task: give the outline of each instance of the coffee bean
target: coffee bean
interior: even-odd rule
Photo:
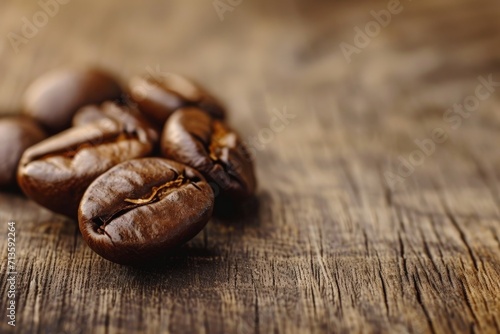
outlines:
[[[108,117],[104,114],[100,106],[96,105],[90,105],[83,107],[76,112],[73,118],[72,122],[72,126],[75,127],[85,125]]]
[[[159,158],[142,158],[121,163],[99,177],[89,186],[82,199],[79,209],[79,227],[85,242],[98,254],[111,261],[123,264],[140,264],[163,254],[194,237],[206,224],[213,212],[214,196],[210,187],[199,173],[193,169],[179,163]]]
[[[42,142],[29,148],[24,154],[19,165],[18,174],[18,183],[26,195],[35,201],[53,211],[64,214],[70,217],[76,217],[79,202],[85,190],[92,181],[107,170],[121,162],[132,159],[147,156],[151,153],[158,135],[149,125],[131,115],[125,108],[107,102],[102,108],[115,117],[107,117],[85,125],[69,129]]]
[[[132,100],[137,104],[140,110],[157,123],[163,125],[170,115],[176,110],[184,106],[192,105],[197,106],[207,112],[213,117],[220,119],[225,118],[225,109],[219,101],[199,85],[188,79],[182,76],[174,74],[169,74],[161,78],[148,78],[146,79],[138,77],[132,78],[129,83],[129,88]]]
[[[29,147],[37,143],[46,138],[46,134],[31,118],[24,116],[13,116],[0,119],[0,187],[3,188],[13,186],[16,181],[16,173],[19,161],[24,151]]]
[[[88,105],[78,110],[73,119],[72,123],[75,127],[84,125],[108,118],[116,120],[126,125],[130,124],[133,126],[138,125],[142,128],[146,129],[150,129],[150,135],[156,138],[158,137],[158,133],[154,129],[153,125],[146,119],[140,111],[135,108],[117,104],[112,102],[105,102],[100,105]]]
[[[99,103],[109,100],[117,100],[121,97],[122,91],[116,80],[109,74],[97,69],[81,70],[65,69],[67,70],[59,70],[47,73],[36,80],[29,86],[24,96],[23,105],[23,111],[34,118],[50,132],[55,133],[59,132],[69,127],[73,116],[78,109],[89,104]]]
[[[216,184],[216,188],[223,195],[238,200],[250,197],[254,192],[256,185],[252,160],[236,132],[232,130],[223,122],[213,118],[198,108],[188,107],[177,111],[166,121],[161,140],[161,149],[164,157],[183,163],[198,170],[210,181]]]

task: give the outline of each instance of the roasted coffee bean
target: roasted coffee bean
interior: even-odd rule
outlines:
[[[139,110],[129,107],[111,102],[105,102],[100,105],[88,105],[78,110],[73,119],[72,124],[75,127],[84,125],[98,121],[106,118],[110,118],[121,122],[125,124],[142,124],[141,128],[145,128],[155,129],[152,125],[142,114]],[[159,135],[153,129],[151,135],[156,137]]]
[[[89,186],[80,203],[78,219],[80,230],[85,241],[98,254],[111,261],[122,264],[140,264],[153,259],[184,243],[196,235],[206,224],[213,212],[214,196],[211,188],[197,171],[179,163],[159,158],[142,158],[121,163],[99,177]]]
[[[26,116],[13,116],[0,119],[0,188],[9,187],[14,185],[16,181],[16,173],[19,161],[24,151],[29,147],[37,143],[46,138],[45,132],[30,118]]]
[[[164,127],[161,140],[161,149],[164,157],[183,163],[200,171],[208,180],[217,185],[215,188],[227,197],[238,200],[250,197],[254,192],[256,185],[256,180],[254,174],[252,159],[237,134],[221,121],[214,119],[198,108],[188,107],[177,111],[169,118]]]
[[[107,170],[121,162],[132,159],[147,156],[151,153],[158,135],[149,125],[128,114],[126,109],[113,104],[105,104],[103,108],[114,109],[109,112],[119,115],[114,118],[104,118],[95,122],[69,129],[44,141],[26,150],[19,165],[18,174],[18,181],[21,188],[28,197],[53,211],[64,214],[70,217],[76,217],[79,202],[85,190],[92,181]]]
[[[97,105],[90,105],[83,107],[77,111],[73,118],[72,122],[72,126],[75,127],[85,125],[108,117],[104,114],[102,109]]]
[[[157,123],[163,125],[170,115],[176,110],[184,106],[192,105],[197,106],[210,114],[213,118],[224,119],[225,115],[225,110],[221,103],[199,85],[188,79],[182,76],[174,74],[170,74],[159,79],[151,78],[145,79],[138,77],[132,78],[129,83],[129,88],[132,100],[137,104],[140,110]]]
[[[24,96],[23,105],[23,111],[34,118],[48,130],[52,133],[57,133],[69,127],[73,116],[78,109],[86,105],[108,101],[117,100],[121,97],[122,91],[120,86],[112,76],[98,69],[81,70],[71,69],[67,69],[47,73],[36,80],[29,86]]]

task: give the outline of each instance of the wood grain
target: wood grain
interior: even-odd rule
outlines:
[[[15,193],[0,192],[0,220],[4,236],[0,237],[1,307],[0,333],[307,333],[500,333],[500,155],[497,145],[500,139],[500,88],[455,128],[444,118],[446,111],[475,93],[480,76],[500,81],[500,4],[493,0],[466,1],[460,0],[402,2],[404,9],[348,64],[339,47],[341,42],[353,43],[355,26],[363,27],[372,19],[370,11],[387,9],[387,1],[244,1],[220,21],[211,1],[72,1],[63,6],[16,55],[7,38],[9,32],[20,32],[23,16],[32,17],[41,7],[34,1],[1,1],[0,34],[0,105],[3,114],[17,112],[21,95],[31,80],[53,67],[98,63],[124,77],[149,71],[180,72],[199,79],[226,101],[232,111],[231,122],[255,149],[259,188],[257,200],[246,208],[243,215],[230,219],[212,219],[207,228],[184,248],[155,267],[137,269],[116,265],[97,256],[85,245],[74,222],[51,213]],[[16,220],[17,292],[17,325],[14,332],[6,323],[6,236],[8,220]],[[408,160],[418,148],[414,141],[429,138],[437,127],[449,136],[400,183],[389,185],[384,176],[390,171],[397,172],[401,157]],[[276,110],[295,115],[278,131],[269,131]]]

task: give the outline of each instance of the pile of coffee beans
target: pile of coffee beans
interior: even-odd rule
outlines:
[[[98,69],[64,69],[43,75],[30,85],[24,96],[21,115],[0,118],[0,188],[6,188],[18,185],[26,196],[50,210],[78,220],[83,239],[93,250],[106,259],[123,264],[141,264],[164,254],[192,238],[201,231],[211,217],[216,203],[222,202],[237,206],[253,196],[256,186],[256,182],[252,160],[240,137],[226,122],[226,110],[217,99],[199,85],[184,77],[172,74],[162,78],[133,78],[124,86],[110,74]]]

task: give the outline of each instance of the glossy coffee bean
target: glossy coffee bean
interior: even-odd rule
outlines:
[[[73,116],[78,109],[89,104],[97,104],[108,100],[111,101],[120,99],[122,92],[121,87],[113,77],[109,74],[97,69],[80,70],[72,69],[66,69],[50,72],[40,77],[29,86],[24,96],[23,103],[23,111],[34,118],[50,132],[55,133],[59,132],[69,127]]]
[[[188,107],[177,111],[169,118],[164,127],[161,140],[162,156],[183,163],[200,171],[212,184],[216,183],[216,191],[232,199],[240,200],[252,196],[255,190],[256,184],[252,160],[236,132],[230,129],[224,122],[214,119],[198,108]]]
[[[112,113],[119,115],[114,118],[104,118],[95,122],[72,128],[39,143],[26,150],[19,165],[18,174],[18,182],[21,188],[28,197],[55,212],[64,214],[70,217],[76,217],[79,202],[88,185],[96,178],[112,167],[126,160],[147,156],[151,153],[158,134],[146,124],[127,113],[126,109],[113,104],[105,104],[104,108],[112,109]]]
[[[182,107],[190,105],[197,106],[210,114],[213,118],[224,119],[225,115],[225,109],[219,101],[199,85],[188,79],[182,76],[174,74],[169,74],[159,79],[152,78],[146,79],[138,77],[132,78],[129,82],[129,89],[132,99],[138,106],[140,110],[157,123],[163,125],[170,115],[176,110]]]
[[[46,138],[45,132],[31,118],[24,116],[13,116],[0,119],[0,188],[10,187],[16,183],[16,173],[19,161],[24,151],[29,147],[37,143]]]
[[[129,107],[111,102],[105,102],[100,105],[88,105],[78,110],[73,119],[72,124],[75,127],[89,124],[107,118],[116,120],[124,124],[138,125],[142,128],[146,129],[150,129],[150,136],[157,138],[159,134],[153,129],[155,129],[152,125],[143,115],[139,110]]]
[[[153,259],[184,243],[196,235],[206,224],[213,212],[214,196],[211,188],[197,171],[179,163],[159,158],[144,158],[124,162],[114,167],[98,178],[89,186],[82,199],[79,210],[79,227],[85,242],[97,253],[108,260],[122,264],[140,264]]]

